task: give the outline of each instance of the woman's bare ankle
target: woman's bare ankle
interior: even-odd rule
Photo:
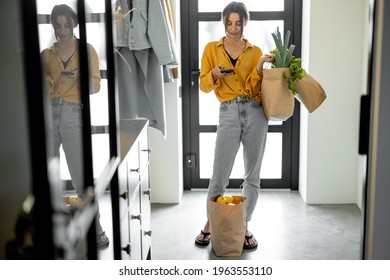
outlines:
[[[208,219],[204,227],[203,231],[206,232],[210,232],[210,225]]]

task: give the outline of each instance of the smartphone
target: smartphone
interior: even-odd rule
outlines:
[[[221,73],[235,73],[233,69],[221,69],[221,71],[220,69]]]
[[[74,74],[73,71],[61,71],[61,76],[65,77],[66,75],[68,77],[73,75]]]

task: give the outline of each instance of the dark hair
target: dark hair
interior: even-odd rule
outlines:
[[[73,9],[69,6],[64,4],[59,4],[61,5],[55,5],[52,10],[50,18],[51,22],[52,25],[55,31],[55,37],[58,39],[56,32],[56,28],[57,18],[59,16],[65,16],[69,24],[74,26],[70,28],[73,34],[73,30],[78,24],[78,20],[77,15]]]
[[[234,2],[229,3],[224,9],[222,13],[222,21],[225,27],[225,32],[226,28],[228,17],[231,13],[237,13],[239,16],[242,23],[241,36],[243,33],[243,29],[249,20],[249,14],[245,5],[241,2],[237,2],[233,1]]]

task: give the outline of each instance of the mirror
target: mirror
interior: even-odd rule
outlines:
[[[48,131],[48,152],[51,164],[57,163],[58,168],[52,168],[50,176],[53,189],[55,194],[59,194],[62,198],[55,207],[62,209],[72,218],[64,221],[68,223],[67,234],[60,238],[65,241],[70,237],[72,229],[72,219],[77,213],[77,209],[86,205],[91,197],[87,187],[85,187],[84,166],[92,166],[93,186],[110,161],[108,126],[108,101],[106,73],[107,68],[105,48],[105,33],[104,0],[85,1],[86,35],[88,57],[89,91],[88,100],[83,103],[83,98],[80,91],[80,59],[79,52],[80,34],[77,11],[77,1],[69,0],[58,1],[46,0],[37,0],[37,7],[40,45],[45,87],[47,91],[46,115]],[[105,249],[109,244],[109,239],[112,235],[107,228],[111,228],[111,213],[100,209],[110,209],[109,189],[98,199],[97,204],[99,208],[96,218],[97,249]],[[82,240],[75,253],[69,252],[69,258],[85,258],[85,240]],[[83,135],[89,120],[83,118],[83,114],[88,108],[91,128],[91,135]],[[83,160],[83,145],[92,155]],[[88,229],[88,217],[86,223],[84,231]]]

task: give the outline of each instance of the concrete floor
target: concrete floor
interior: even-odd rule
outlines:
[[[259,259],[276,260],[356,260],[360,258],[360,239],[362,219],[361,212],[355,204],[319,205],[309,205],[305,204],[298,192],[284,191],[262,191],[256,208],[248,229],[253,233],[259,243],[258,249],[253,251],[244,251],[240,257],[218,257],[213,253],[211,244],[204,248],[195,245],[193,241],[203,227],[205,221],[206,191],[185,191],[180,204],[152,204],[152,259],[159,260],[207,260],[230,259],[255,260]]]
[[[205,224],[206,191],[185,191],[180,204],[152,204],[151,222],[152,226],[152,260],[218,260],[222,259],[261,260],[356,260],[360,258],[360,238],[362,221],[360,209],[355,204],[315,205],[309,205],[305,204],[298,192],[284,191],[262,191],[256,208],[248,229],[253,233],[259,243],[258,249],[253,251],[244,251],[240,257],[217,257],[213,252],[211,244],[205,248],[196,246],[194,240]],[[112,238],[111,206],[109,194],[99,202],[100,206],[101,222],[105,231],[111,242],[108,248],[99,252],[99,259],[113,259]]]

